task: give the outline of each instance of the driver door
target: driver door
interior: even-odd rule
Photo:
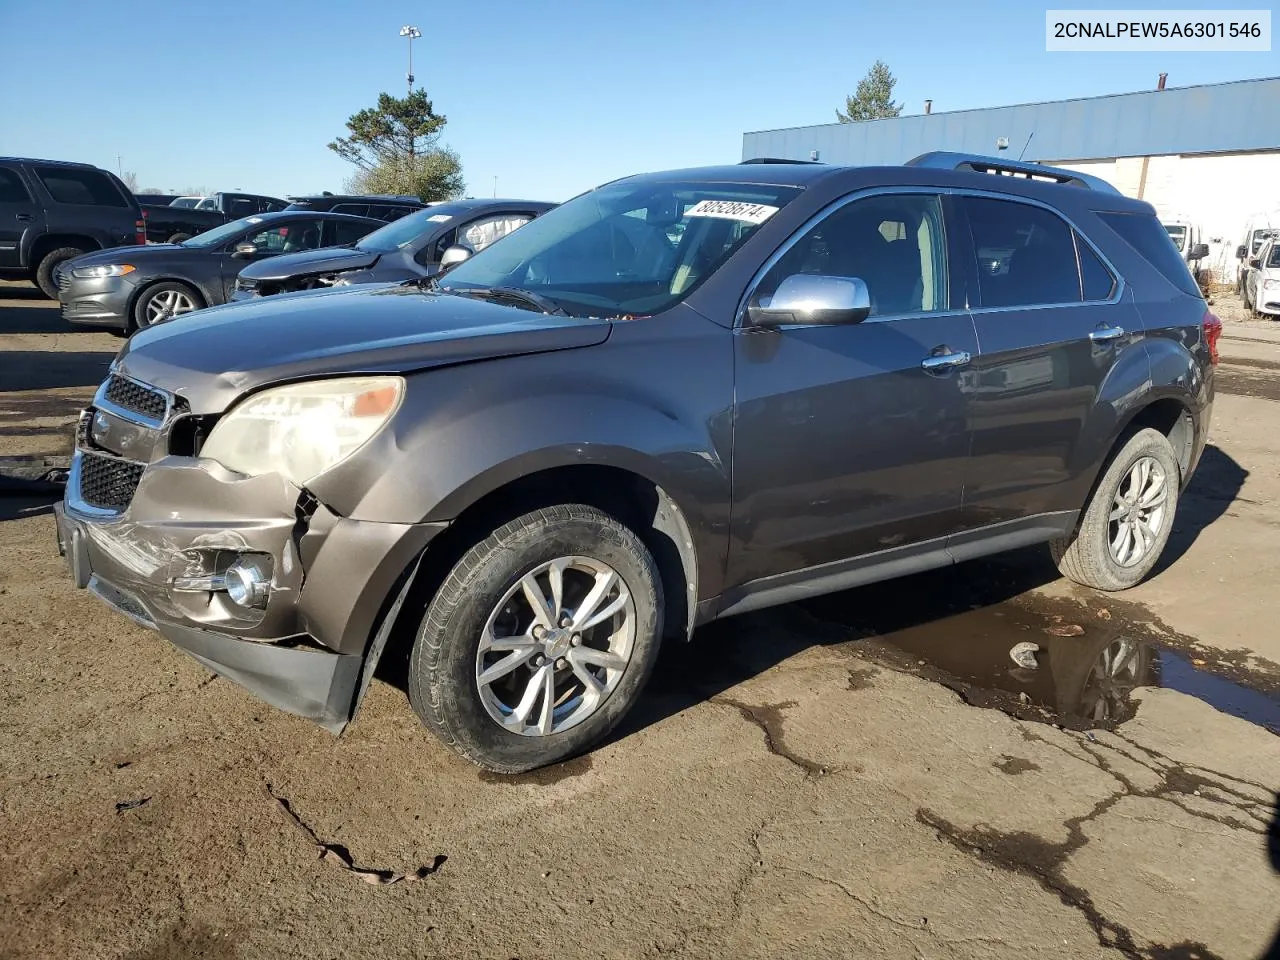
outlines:
[[[955,238],[949,199],[936,192],[871,194],[838,203],[819,222],[784,245],[749,297],[768,298],[786,277],[801,274],[860,278],[871,298],[871,315],[863,322],[824,326],[738,327],[734,337],[736,390],[733,466],[732,545],[728,583],[743,587],[746,598],[777,588],[802,597],[807,583],[825,576],[827,589],[857,582],[858,572],[890,562],[906,573],[920,559],[946,562],[945,537],[961,528],[963,479],[972,441],[965,408],[970,362],[979,352],[973,322],[966,309],[960,272],[949,263],[950,252],[965,249]]]
[[[281,221],[277,220],[262,228],[252,228],[226,245],[222,263],[223,300],[229,300],[233,291],[236,279],[241,270],[251,263],[281,254],[321,248],[325,222],[315,218],[301,218],[295,220]],[[245,243],[252,243],[256,249],[254,253],[237,255],[236,247]]]

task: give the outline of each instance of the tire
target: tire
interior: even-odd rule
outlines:
[[[169,244],[176,244],[191,238],[191,234],[184,232],[178,232],[167,238],[165,242]]]
[[[511,521],[471,548],[453,568],[425,611],[410,656],[408,687],[411,704],[424,724],[455,752],[483,768],[502,774],[516,774],[557,762],[584,751],[604,738],[631,708],[652,671],[660,647],[663,604],[661,581],[653,558],[633,531],[593,507],[575,504],[542,508]],[[563,613],[586,618],[587,628],[576,634],[571,626],[548,633],[536,621],[521,582],[531,579],[542,597],[555,601],[548,563],[571,563],[561,576]],[[590,626],[592,611],[581,609],[601,580],[611,585],[593,609],[600,614],[621,603],[620,609],[596,626]],[[481,669],[489,670],[500,661],[521,664],[487,685],[480,684]],[[551,676],[553,709],[564,713],[546,714],[542,683]],[[603,682],[603,692],[592,697],[579,670]],[[482,634],[501,638],[499,648],[481,653]],[[615,650],[616,669],[594,664]],[[577,563],[597,565],[594,573],[577,567]],[[603,570],[613,571],[618,580],[609,581]],[[522,718],[519,708],[527,698],[528,706]]]
[[[58,289],[53,279],[53,271],[60,264],[70,259],[83,255],[86,251],[79,248],[69,247],[62,247],[45,254],[37,266],[34,279],[37,286],[50,299],[58,299]]]
[[[1178,463],[1167,437],[1154,429],[1142,428],[1127,436],[1104,471],[1073,537],[1050,541],[1052,556],[1063,576],[1083,585],[1109,592],[1125,590],[1141,582],[1155,566],[1167,542],[1174,523],[1181,478]],[[1139,497],[1136,511],[1132,506],[1132,484],[1141,482],[1141,474],[1135,473],[1142,462],[1146,464],[1148,480]],[[1156,466],[1162,476],[1162,495],[1152,485]],[[1137,556],[1126,556],[1126,549],[1141,542],[1142,550]],[[1124,539],[1121,527],[1129,525],[1131,540]],[[1113,511],[1124,511],[1124,518],[1112,520]],[[1126,516],[1143,522],[1133,525],[1127,521]],[[1142,501],[1153,501],[1143,509]]]
[[[134,304],[132,322],[133,329],[142,329],[157,322],[202,308],[206,305],[200,294],[187,284],[177,281],[164,281],[145,288]],[[165,307],[170,307],[171,312],[165,315]]]

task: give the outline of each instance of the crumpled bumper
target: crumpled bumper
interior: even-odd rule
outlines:
[[[445,524],[400,524],[350,520],[333,513],[300,488],[276,475],[246,477],[199,458],[169,456],[148,465],[126,510],[109,517],[80,500],[74,462],[64,502],[56,507],[58,542],[75,581],[139,624],[152,627],[213,671],[236,682],[268,702],[340,732],[352,718],[386,636],[378,631],[422,551]],[[269,592],[262,609],[236,605],[217,579],[231,564],[249,557],[269,574]]]

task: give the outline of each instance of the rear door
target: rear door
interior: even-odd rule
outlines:
[[[979,344],[967,394],[973,446],[965,488],[965,530],[1006,523],[1009,536],[1035,540],[1040,527],[1053,518],[1031,519],[1040,515],[1080,508],[1073,484],[1082,465],[1076,454],[1085,423],[1109,371],[1128,350],[1142,350],[1140,318],[1124,296],[1119,276],[1095,248],[1056,211],[1032,201],[1001,196],[965,195],[955,198],[966,216],[970,249],[969,299]],[[968,553],[962,536],[953,550],[962,560]]]
[[[26,184],[18,167],[12,164],[0,163],[0,268],[17,268],[23,266],[21,258],[24,245],[24,235],[30,232],[38,232],[41,228],[44,215]]]
[[[853,561],[897,548],[916,549],[945,557],[945,538],[959,527],[964,472],[970,447],[963,374],[978,346],[950,261],[955,238],[945,196],[927,191],[863,195],[847,199],[787,243],[749,296],[768,298],[789,275],[802,274],[859,278],[867,284],[873,311],[862,323],[824,326],[742,327],[735,331],[735,393],[732,527],[734,544],[729,563],[730,584],[757,583],[752,592],[813,573],[813,568],[835,563],[834,575],[875,559]]]

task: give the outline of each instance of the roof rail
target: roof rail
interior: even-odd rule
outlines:
[[[1032,162],[1015,161],[977,155],[952,152],[936,151],[918,156],[906,162],[905,166],[911,166],[979,173],[1011,175],[1049,181],[1116,195],[1120,195],[1120,191],[1104,179],[1074,171]]]
[[[805,160],[765,157],[759,157],[741,161],[740,164],[770,164],[774,163],[783,164],[788,164],[821,165],[821,161]]]

